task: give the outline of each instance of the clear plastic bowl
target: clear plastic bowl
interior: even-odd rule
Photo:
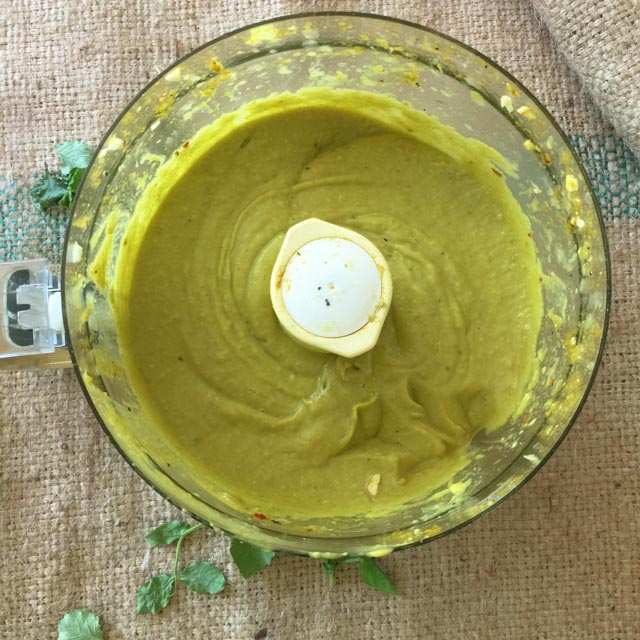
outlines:
[[[359,14],[306,14],[276,19],[230,33],[195,50],[161,74],[136,97],[109,130],[98,149],[75,204],[67,238],[64,271],[65,322],[75,367],[94,411],[118,449],[140,475],[178,507],[199,520],[262,547],[321,556],[380,554],[439,537],[475,519],[510,495],[542,466],[569,430],[589,391],[604,343],[610,302],[609,258],[602,220],[591,186],[570,145],[550,115],[520,83],[483,55],[440,33],[399,20]],[[209,492],[161,437],[137,400],[122,365],[110,302],[110,283],[123,235],[136,203],[158,167],[204,125],[250,101],[274,93],[328,85],[391,95],[433,115],[463,134],[483,141],[518,166],[518,177],[506,180],[530,220],[537,254],[545,274],[543,324],[539,337],[540,377],[525,399],[522,417],[490,433],[480,431],[473,440],[474,462],[440,491],[404,505],[399,511],[385,518],[339,518],[273,523],[230,508],[219,496]],[[113,224],[112,211],[122,212]]]

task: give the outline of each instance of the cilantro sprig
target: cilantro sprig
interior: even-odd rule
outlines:
[[[138,614],[157,613],[168,605],[175,593],[179,582],[183,583],[192,591],[214,595],[224,589],[226,581],[223,572],[208,561],[194,562],[179,572],[179,558],[182,545],[186,537],[204,526],[199,523],[192,526],[185,521],[173,520],[158,527],[146,535],[147,544],[151,547],[176,543],[173,571],[171,574],[166,573],[153,576],[139,588],[137,595],[136,609]]]
[[[45,166],[45,174],[29,192],[35,198],[41,209],[45,211],[55,206],[68,207],[72,204],[73,200],[92,157],[92,153],[86,142],[75,140],[69,140],[59,144],[55,147],[60,163],[60,170],[52,172]]]

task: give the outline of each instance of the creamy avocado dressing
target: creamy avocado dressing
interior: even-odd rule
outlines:
[[[254,102],[204,128],[167,163],[143,196],[123,240],[112,296],[121,350],[132,388],[161,433],[196,474],[252,511],[274,518],[386,513],[439,487],[467,462],[467,443],[478,430],[502,426],[516,411],[536,368],[535,347],[541,320],[541,276],[526,218],[505,184],[506,162],[492,149],[393,99],[359,91],[311,89]],[[312,216],[352,229],[370,239],[384,254],[393,276],[394,298],[378,343],[372,351],[351,360],[306,349],[284,334],[271,307],[268,280],[285,233],[290,226]]]

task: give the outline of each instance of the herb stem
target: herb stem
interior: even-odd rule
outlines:
[[[173,573],[173,595],[177,589],[178,571],[179,555],[183,540],[189,535],[195,531],[203,527],[203,523],[198,523],[184,532],[179,538],[176,545],[176,549],[174,562]]]

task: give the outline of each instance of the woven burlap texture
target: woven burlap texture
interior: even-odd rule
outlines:
[[[640,158],[640,2],[636,0],[532,0],[536,10],[545,22],[557,45],[621,136],[627,140],[637,157]]]
[[[184,546],[184,561],[210,559],[226,571],[229,583],[225,592],[213,598],[181,590],[163,615],[142,617],[135,614],[135,591],[150,574],[170,570],[171,552],[160,547],[146,557],[145,532],[180,513],[158,496],[126,465],[99,428],[71,371],[0,374],[0,590],[0,638],[13,639],[55,637],[56,623],[67,609],[82,606],[101,614],[108,640],[138,638],[251,639],[264,628],[268,639],[385,639],[512,640],[632,640],[640,627],[638,526],[640,522],[639,478],[640,454],[640,331],[638,283],[640,279],[640,232],[638,223],[624,216],[624,202],[610,208],[623,214],[607,223],[613,258],[615,299],[608,347],[591,396],[571,434],[542,471],[504,505],[463,530],[427,546],[399,553],[380,561],[398,585],[398,596],[381,595],[362,585],[353,567],[342,572],[331,592],[316,561],[279,556],[268,570],[246,583],[230,563],[226,540],[201,532]],[[511,71],[540,98],[568,133],[585,137],[612,133],[551,42],[528,2],[521,0],[397,0],[362,2],[279,0],[212,2],[206,0],[129,2],[81,0],[0,0],[0,148],[0,174],[12,174],[17,181],[52,160],[52,145],[71,136],[95,142],[130,99],[160,69],[195,46],[242,25],[276,15],[313,10],[358,10],[391,15],[431,26],[469,43]],[[54,256],[61,240],[32,229],[19,203],[14,206],[11,233],[24,235],[18,246],[8,237],[6,247],[19,246],[25,254],[39,255],[45,247]]]

